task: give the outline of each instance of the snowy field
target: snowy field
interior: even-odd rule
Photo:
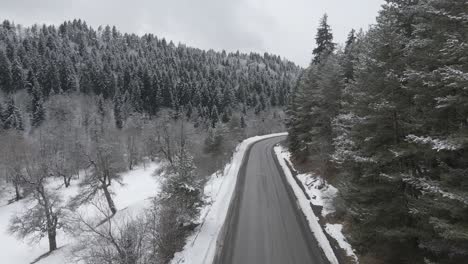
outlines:
[[[23,264],[30,263],[38,259],[42,255],[48,251],[48,244],[47,237],[38,242],[30,243],[26,240],[20,240],[8,233],[8,227],[11,217],[27,208],[31,205],[28,199],[24,199],[18,202],[8,204],[8,199],[13,198],[13,191],[6,189],[0,198],[0,249],[0,263],[17,264]],[[149,204],[149,199],[157,195],[160,189],[159,180],[153,173],[161,166],[157,163],[150,163],[145,166],[138,167],[131,171],[122,174],[122,184],[114,182],[111,189],[114,194],[114,201],[118,210],[116,217],[136,214]],[[59,248],[50,255],[41,259],[36,263],[43,264],[60,264],[69,263],[68,258],[71,249],[77,238],[73,235],[59,230],[57,237],[57,241]],[[64,203],[68,201],[77,194],[79,180],[74,180],[69,188],[65,188],[62,184],[62,179],[53,179],[48,184],[47,188],[56,188],[63,199]],[[98,212],[90,205],[84,205],[79,208],[79,212],[86,213],[86,217],[91,217]]]
[[[292,165],[289,151],[281,146],[276,146],[274,150],[283,169],[289,183],[292,187],[301,207],[309,222],[310,227],[315,236],[325,253],[331,263],[339,263],[323,230],[323,229],[319,223],[319,219],[314,213],[309,204],[310,203],[316,206],[321,206],[322,208],[321,214],[324,217],[335,211],[333,200],[337,194],[338,190],[319,176],[307,173],[305,174],[298,174],[297,177],[305,189],[310,199],[308,199],[293,177],[291,172],[287,164]],[[350,257],[357,263],[358,259],[350,244],[347,242],[345,237],[342,232],[342,224],[326,224],[325,230],[332,238],[336,240],[338,244],[346,253]]]

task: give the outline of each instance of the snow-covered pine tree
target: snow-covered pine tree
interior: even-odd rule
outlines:
[[[4,51],[0,49],[0,89],[7,93],[8,93],[13,91],[12,80],[11,64],[9,60]]]
[[[316,40],[317,47],[313,51],[314,58],[312,62],[317,65],[322,59],[322,57],[325,57],[331,54],[335,49],[336,44],[333,41],[333,36],[331,28],[328,22],[328,15],[324,14],[320,21],[315,40]]]
[[[11,83],[13,91],[20,91],[24,89],[25,85],[25,79],[22,66],[21,65],[17,58],[16,57],[13,61],[11,69],[11,74],[12,76]]]
[[[219,121],[219,115],[218,110],[216,105],[214,106],[213,106],[210,117],[211,123],[211,127],[214,128],[215,128],[217,124]]]
[[[466,86],[467,62],[463,54],[467,53],[466,37],[467,25],[464,16],[468,13],[463,1],[432,0],[428,1],[396,1],[390,0],[378,17],[378,22],[360,42],[354,68],[354,81],[347,84],[340,114],[335,120],[335,159],[342,164],[341,175],[344,187],[342,193],[353,227],[350,234],[362,255],[372,255],[385,262],[392,263],[413,262],[461,263],[468,257],[467,244],[466,208],[468,208],[465,176],[468,165],[465,151],[467,139],[466,103],[467,97],[462,88]]]
[[[22,116],[20,111],[16,106],[13,98],[9,98],[7,101],[3,116],[3,128],[6,129],[15,129],[18,131],[23,131],[24,129],[23,121]]]
[[[31,126],[36,128],[40,126],[42,124],[46,117],[45,116],[46,114],[44,106],[44,98],[42,92],[42,91],[37,81],[34,77],[28,85],[29,85],[33,86],[32,87],[28,89],[31,90]]]
[[[288,124],[290,131],[290,148],[295,158],[303,160],[311,155],[311,158],[321,160],[317,164],[325,170],[327,166],[329,157],[333,151],[332,140],[332,121],[339,112],[343,73],[337,55],[333,53],[334,48],[333,37],[325,15],[321,20],[316,39],[318,48],[314,50],[315,57],[308,68],[304,71],[299,80],[290,101],[289,110],[288,108],[289,118]]]
[[[2,100],[1,102],[0,100],[0,129],[3,129],[4,128],[5,114],[6,114],[5,111],[3,104]]]
[[[123,123],[122,106],[123,102],[122,101],[122,96],[120,92],[120,89],[117,88],[113,100],[113,111],[114,115],[115,125],[117,129],[122,129],[123,127]]]

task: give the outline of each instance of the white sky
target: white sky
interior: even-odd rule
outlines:
[[[140,34],[149,33],[191,46],[206,49],[249,52],[267,52],[280,55],[305,67],[309,63],[315,43],[314,37],[319,20],[324,13],[328,13],[336,42],[343,43],[350,29],[367,29],[369,25],[375,23],[375,18],[384,0],[0,0],[0,20],[7,19],[26,26],[36,23],[59,24],[65,20],[80,18],[96,28],[100,25],[116,25],[120,31]]]

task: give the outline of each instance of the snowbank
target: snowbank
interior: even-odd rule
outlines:
[[[34,244],[19,240],[14,236],[7,232],[8,227],[11,217],[31,206],[30,201],[26,199],[8,205],[6,199],[13,197],[13,193],[10,189],[8,195],[2,195],[0,202],[0,259],[2,263],[15,264],[21,264],[30,263],[48,251],[48,244],[47,237]],[[114,201],[119,212],[117,214],[122,212],[135,214],[139,212],[149,203],[148,199],[155,196],[160,191],[159,180],[153,176],[154,171],[160,167],[160,163],[150,163],[143,167],[138,167],[131,171],[122,174],[122,184],[114,183],[111,187],[114,194]],[[59,231],[57,237],[57,243],[60,248],[51,254],[40,259],[37,263],[42,264],[59,264],[68,263],[67,259],[73,244],[77,239],[70,234]],[[66,188],[62,186],[62,180],[58,178],[50,181],[46,187],[56,189],[65,202],[76,195],[79,190],[78,184],[79,180],[72,181],[70,187]],[[80,212],[85,211],[87,216],[91,218],[94,211],[92,207],[84,205],[80,208]]]
[[[305,214],[313,214],[309,202],[316,206],[321,206],[322,208],[321,215],[324,217],[335,211],[333,200],[337,196],[338,191],[335,187],[329,184],[319,176],[312,174],[299,174],[297,177],[301,183],[310,198],[309,201],[300,188],[298,190],[297,182],[293,179],[289,168],[286,163],[292,164],[290,160],[290,152],[280,146],[276,146],[274,150],[285,173],[296,194],[296,188],[302,198],[297,198],[305,200],[300,204]],[[351,245],[347,241],[342,232],[342,224],[326,224],[325,230],[332,238],[336,240],[339,246],[345,251],[346,255],[354,259],[355,263],[358,263],[358,259]],[[316,230],[319,235],[316,235],[318,241],[322,241],[324,244],[323,248],[327,250],[329,255],[331,255],[330,251],[331,249],[329,241],[324,239],[323,229],[318,222],[318,218],[314,215],[309,217],[317,221],[318,227],[314,224],[316,223],[311,224],[311,230]],[[335,263],[330,259],[329,257],[330,262]],[[304,203],[306,206],[302,207]]]
[[[287,135],[287,133],[277,133],[268,135],[252,137],[245,140],[238,145],[230,163],[224,169],[222,176],[214,174],[205,187],[205,192],[211,204],[203,209],[201,215],[201,224],[196,233],[189,237],[183,251],[177,253],[172,261],[173,264],[183,263],[188,264],[207,264],[212,263],[216,252],[216,242],[221,230],[227,215],[230,202],[235,189],[238,173],[242,163],[245,154],[249,147],[254,143],[261,140],[274,137]]]
[[[322,178],[316,175],[310,174],[300,174],[296,176],[301,182],[310,198],[312,203],[317,206],[323,207],[321,213],[324,217],[329,214],[335,212],[335,209],[333,203],[333,199],[335,198],[338,191],[335,187],[326,183]]]
[[[283,170],[285,175],[288,182],[292,188],[297,199],[298,203],[307,219],[310,228],[315,237],[330,263],[333,264],[339,264],[334,252],[321,226],[317,217],[314,213],[310,205],[310,201],[296,182],[285,160],[289,160],[290,156],[289,152],[284,150],[281,146],[276,146],[274,150],[278,158],[279,163]]]
[[[353,258],[356,263],[358,262],[358,259],[354,252],[353,248],[351,246],[347,241],[342,232],[342,227],[344,227],[340,224],[326,224],[326,228],[325,229],[328,234],[336,240],[341,248],[344,249],[347,255]]]

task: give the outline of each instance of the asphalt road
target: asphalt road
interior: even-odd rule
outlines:
[[[317,264],[328,263],[311,232],[306,222],[305,217],[299,209],[292,190],[287,184],[283,174],[274,156],[273,149],[274,145],[284,140],[286,137],[277,137],[255,143],[251,148],[240,172],[234,198],[230,206],[229,214],[224,227],[225,229],[214,263],[221,264],[309,264]]]

